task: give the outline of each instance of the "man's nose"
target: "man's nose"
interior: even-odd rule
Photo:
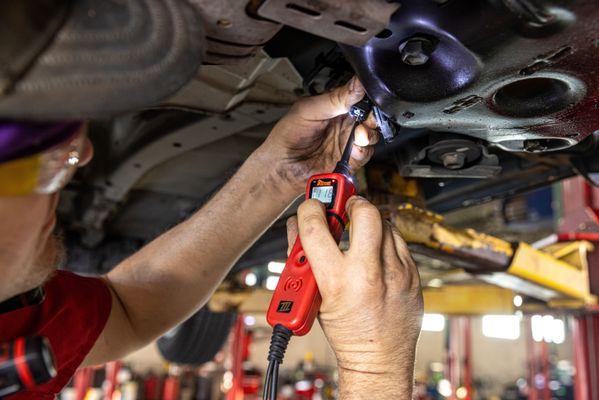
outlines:
[[[91,141],[87,136],[86,134],[84,145],[82,151],[80,155],[79,165],[77,166],[82,167],[88,164],[92,158],[94,153],[94,149],[93,145]]]

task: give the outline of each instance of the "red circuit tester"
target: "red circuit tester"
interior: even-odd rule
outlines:
[[[285,266],[271,300],[267,315],[267,321],[274,329],[268,358],[269,362],[264,389],[263,399],[276,399],[277,390],[278,370],[291,335],[302,336],[309,332],[320,309],[321,299],[315,279],[298,236],[289,255]],[[349,165],[356,127],[367,119],[372,106],[368,98],[364,97],[361,101],[351,107],[349,114],[354,120],[351,132],[341,158],[333,172],[315,175],[308,179],[306,190],[306,199],[317,199],[325,205],[329,229],[338,244],[339,243],[348,220],[345,208],[347,200],[357,192],[351,173]]]

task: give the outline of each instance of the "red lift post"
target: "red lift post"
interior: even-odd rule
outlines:
[[[226,396],[226,400],[243,400],[244,396],[244,389],[243,385],[244,379],[243,362],[247,352],[247,344],[248,346],[247,333],[243,315],[239,313],[237,320],[233,329],[233,333],[231,351],[233,360],[231,369],[233,374],[232,386]]]
[[[576,370],[575,385],[575,400],[594,400],[599,399],[599,309],[595,308],[582,313],[574,318],[571,331],[573,338]],[[599,189],[592,186],[580,177],[576,177],[562,182],[562,215],[559,228],[560,234],[565,236],[583,233],[599,233]],[[591,291],[595,295],[599,294],[599,251],[596,244],[596,249],[588,256]]]
[[[87,393],[93,383],[94,369],[90,367],[80,369],[75,373],[74,377],[74,381],[75,400],[84,400]]]
[[[529,315],[526,319],[526,339],[527,361],[528,366],[527,371],[528,396],[528,400],[539,400],[539,394],[536,386],[535,377],[537,373],[537,366],[535,348],[535,344],[532,333],[532,327],[531,318]]]
[[[574,342],[574,351],[576,371],[575,384],[575,400],[590,400],[599,399],[599,314],[593,313],[587,313],[589,314],[577,316],[572,323],[572,331]]]
[[[112,400],[115,391],[118,384],[118,374],[122,365],[122,361],[113,361],[105,364],[105,371],[106,375],[103,390],[104,388],[104,400]]]
[[[446,368],[447,376],[450,382],[452,393],[448,399],[451,400],[471,400],[473,392],[472,353],[471,318],[466,316],[464,317],[451,317],[449,321],[448,337],[446,363]],[[458,399],[457,391],[461,387],[466,390],[466,396]]]
[[[463,361],[463,386],[466,390],[466,396],[463,400],[472,400],[473,396],[473,376],[472,369],[473,371],[472,362],[472,336],[471,317],[463,317],[461,322],[462,326],[464,343],[463,344],[464,348]]]

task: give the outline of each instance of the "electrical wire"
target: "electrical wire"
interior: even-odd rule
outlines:
[[[265,376],[265,381],[263,391],[263,400],[268,400],[270,396],[270,387],[271,387],[273,363],[269,362],[267,370]]]
[[[270,400],[274,400],[277,398],[278,392],[278,381],[279,363],[276,361],[274,361],[273,375],[272,378],[270,394]]]
[[[287,346],[292,335],[290,330],[279,324],[277,324],[273,329],[269,351],[268,360],[269,362],[265,378],[265,382],[263,390],[263,400],[276,400],[278,393],[279,368],[282,363]]]

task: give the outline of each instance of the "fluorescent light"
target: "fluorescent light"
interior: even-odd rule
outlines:
[[[278,274],[282,273],[285,266],[285,263],[281,262],[271,261],[273,262],[269,262],[267,266],[269,272]]]
[[[537,342],[539,342],[543,341],[544,332],[542,316],[540,315],[535,315],[531,317],[531,323],[533,340]]]
[[[543,336],[543,340],[547,343],[551,343],[552,342],[552,338],[553,318],[551,315],[546,315],[542,317]]]
[[[560,344],[565,341],[565,328],[563,320],[557,319],[550,315],[534,315],[531,319],[532,335],[534,340],[537,342],[545,341],[547,343],[553,343]]]
[[[518,295],[517,295],[513,297],[513,303],[515,307],[521,307],[523,303],[523,299],[522,296]]]
[[[276,289],[279,280],[279,276],[268,276],[266,280],[266,284],[265,285],[266,289],[273,291]]]
[[[485,315],[482,319],[482,329],[483,335],[490,338],[494,338],[512,340],[517,340],[520,336],[520,319],[514,315]]]
[[[252,287],[256,285],[258,280],[256,274],[250,272],[245,275],[244,281],[246,285]]]
[[[560,344],[564,342],[565,340],[565,328],[563,320],[559,319],[554,319],[553,324],[553,330],[552,339],[553,343]]]
[[[442,332],[445,327],[445,317],[440,314],[424,314],[422,321],[422,331],[437,332]]]

